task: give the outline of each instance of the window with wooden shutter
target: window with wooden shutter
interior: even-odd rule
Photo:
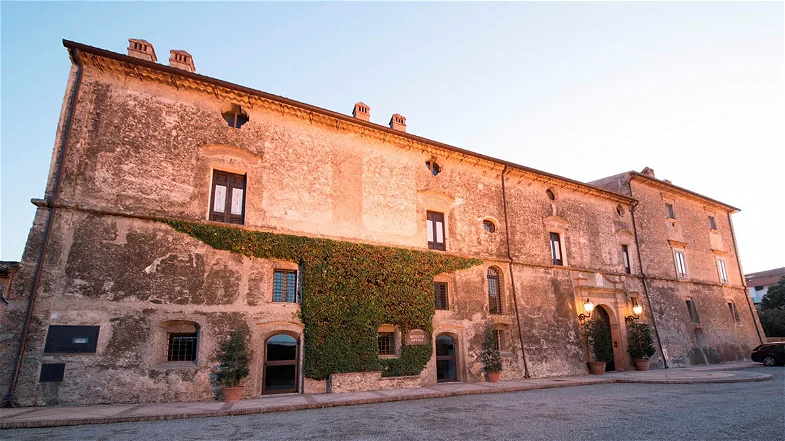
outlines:
[[[238,224],[244,224],[244,214],[245,192],[246,177],[243,175],[235,174],[217,170],[213,171],[213,181],[211,193],[210,216],[210,220],[214,221]]]
[[[552,256],[552,261],[554,265],[563,265],[560,234],[551,232],[550,235],[550,241]]]
[[[428,248],[438,250],[446,250],[445,239],[444,214],[442,213],[427,211],[427,230]]]

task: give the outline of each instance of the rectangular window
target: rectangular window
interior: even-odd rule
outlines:
[[[674,260],[676,268],[677,276],[679,278],[686,278],[687,276],[685,256],[683,250],[674,250]]]
[[[446,250],[445,239],[444,214],[435,212],[427,211],[427,230],[428,248],[438,250]]]
[[[709,225],[711,230],[717,230],[716,221],[714,216],[710,216],[708,217],[709,221]]]
[[[691,321],[696,324],[699,323],[699,319],[697,311],[694,302],[691,300],[686,300],[686,302]]]
[[[198,333],[170,333],[168,340],[167,361],[195,361],[197,354]]]
[[[213,172],[213,181],[211,195],[211,206],[209,220],[214,221],[238,224],[244,224],[244,208],[246,176],[215,170]]]
[[[622,245],[623,264],[626,273],[629,274],[631,273],[631,268],[629,256],[628,247],[627,245]]]
[[[65,363],[45,363],[42,364],[39,378],[39,382],[62,382],[64,378],[64,373]]]
[[[436,310],[449,310],[448,299],[448,290],[447,283],[440,282],[436,282],[434,285],[434,305]]]
[[[737,310],[733,301],[727,303],[729,310],[731,318],[734,322],[736,324],[740,324],[740,318]]]
[[[394,332],[383,332],[378,334],[378,355],[394,355],[394,350],[395,346],[394,341]]]
[[[67,326],[51,325],[48,330],[44,351],[46,353],[95,353],[96,351],[99,326]]]
[[[723,284],[727,284],[729,283],[727,275],[725,260],[721,258],[717,258],[717,265],[720,282]]]
[[[551,232],[550,235],[550,241],[552,256],[552,261],[554,265],[563,265],[563,261],[561,251],[561,245],[560,234]]]
[[[279,270],[275,270],[273,284],[273,302],[296,302],[296,283],[297,275],[296,271]]]
[[[674,208],[672,204],[666,204],[666,209],[667,215],[669,219],[675,219],[675,213]]]

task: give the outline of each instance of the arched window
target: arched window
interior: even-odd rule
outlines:
[[[498,271],[494,267],[489,267],[487,273],[488,290],[489,300],[489,309],[491,314],[502,314],[502,305],[500,291],[500,285],[499,281],[500,279]]]

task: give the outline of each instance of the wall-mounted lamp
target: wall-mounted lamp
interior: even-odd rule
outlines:
[[[594,304],[591,302],[589,298],[587,298],[583,305],[585,310],[587,314],[585,314],[581,313],[578,317],[580,322],[583,323],[583,322],[591,317],[591,314],[594,308]]]
[[[636,302],[632,308],[634,315],[629,316],[625,317],[625,321],[628,325],[634,322],[639,319],[642,312],[642,306],[637,303]]]

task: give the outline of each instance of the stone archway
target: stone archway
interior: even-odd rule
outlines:
[[[613,356],[614,362],[606,364],[606,371],[613,371],[620,368],[624,369],[624,366],[626,366],[624,354],[621,345],[622,340],[621,335],[622,330],[618,320],[618,316],[610,306],[603,304],[596,306],[593,316],[602,319],[609,327],[611,334]]]

